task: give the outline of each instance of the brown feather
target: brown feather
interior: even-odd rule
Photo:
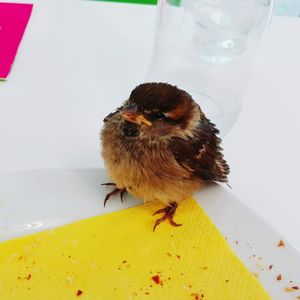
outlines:
[[[189,168],[193,169],[192,176],[196,176],[205,181],[212,182],[210,181],[224,182],[228,181],[227,175],[229,174],[229,167],[223,157],[220,145],[221,140],[217,137],[218,131],[213,123],[204,117],[203,117],[196,128],[192,136],[188,138],[176,137],[172,138],[170,144],[170,148],[179,164],[188,166]]]
[[[161,83],[146,83],[135,88],[123,106],[134,104],[137,108],[138,113],[151,120],[152,126],[134,124],[124,120],[119,113],[122,107],[106,117],[104,127],[101,133],[102,145],[102,154],[110,177],[120,189],[126,188],[128,192],[145,201],[160,201],[164,203],[179,202],[189,196],[207,182],[215,181],[226,182],[229,168],[222,155],[220,144],[221,140],[217,137],[218,131],[212,123],[205,117],[200,108],[193,100],[189,94],[172,85]]]

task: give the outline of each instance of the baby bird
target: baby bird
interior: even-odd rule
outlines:
[[[157,211],[153,214],[165,214],[154,223],[153,231],[162,222],[168,219],[171,225],[180,227],[173,219],[178,204],[207,183],[212,182],[228,182],[229,167],[223,157],[222,150],[220,146],[221,140],[217,135],[219,133],[214,124],[209,121],[199,106],[188,93],[172,85],[164,83],[145,83],[136,87],[131,93],[130,97],[115,111],[109,114],[104,120],[104,126],[101,133],[102,147],[102,153],[107,170],[114,183],[109,183],[104,185],[114,185],[115,189],[106,196],[104,205],[111,195],[120,192],[121,200],[125,191],[146,202],[153,201],[159,201],[167,206]]]

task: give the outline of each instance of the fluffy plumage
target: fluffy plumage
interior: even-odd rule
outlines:
[[[198,105],[188,93],[174,86],[163,83],[146,83],[138,86],[133,90],[128,100],[124,102],[122,106],[105,118],[103,129],[101,133],[102,145],[102,153],[109,175],[119,189],[125,189],[138,198],[148,201],[159,201],[167,205],[171,203],[178,203],[186,198],[206,183],[211,182],[227,182],[227,176],[229,172],[229,168],[222,155],[220,144],[221,140],[216,136],[219,132],[214,125],[205,116]]]

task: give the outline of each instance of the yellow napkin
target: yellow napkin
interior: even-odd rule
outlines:
[[[0,299],[11,300],[48,300],[88,299],[93,300],[128,299],[221,300],[242,300],[253,299],[258,300],[271,299],[264,290],[258,281],[246,268],[231,250],[225,240],[203,211],[192,198],[180,204],[174,220],[184,225],[180,227],[172,227],[166,222],[159,225],[153,234],[152,227],[156,218],[151,215],[156,209],[161,208],[159,204],[144,205],[84,220],[68,225],[36,234],[0,243]]]

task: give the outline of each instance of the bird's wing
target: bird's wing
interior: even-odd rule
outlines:
[[[170,145],[170,149],[178,163],[183,167],[191,171],[191,177],[197,177],[205,181],[212,182],[210,181],[224,182],[228,181],[227,175],[229,174],[229,166],[223,158],[223,154],[220,152],[223,150],[220,146],[221,140],[217,135],[219,133],[214,124],[207,119],[203,118],[199,124],[192,137],[186,138],[173,137]]]

